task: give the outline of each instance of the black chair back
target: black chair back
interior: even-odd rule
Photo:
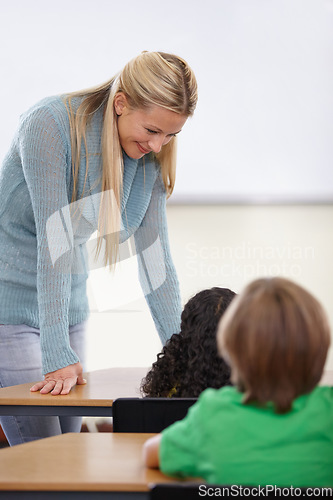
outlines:
[[[114,401],[112,406],[113,422],[113,431],[117,432],[158,433],[176,421],[183,419],[186,415],[188,410],[197,400],[197,398],[119,398]]]
[[[199,493],[199,484],[186,483],[182,484],[172,483],[167,483],[163,484],[158,484],[152,487],[149,496],[150,500],[197,500],[200,498]]]

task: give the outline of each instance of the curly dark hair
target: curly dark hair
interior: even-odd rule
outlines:
[[[181,316],[181,330],[179,334],[173,334],[157,357],[157,360],[141,383],[141,394],[150,397],[198,397],[201,392],[208,387],[219,388],[226,385],[230,385],[230,368],[217,352],[216,333],[218,322],[228,306],[236,294],[232,291],[226,288],[213,287],[199,292],[187,302]]]

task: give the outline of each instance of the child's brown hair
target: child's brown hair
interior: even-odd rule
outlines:
[[[320,303],[305,289],[293,282],[284,278],[274,278],[258,279],[248,285],[244,290],[233,302],[219,324],[217,336],[219,353],[229,361],[232,369],[232,380],[244,394],[244,403],[255,402],[262,404],[272,401],[278,413],[285,413],[289,411],[295,398],[310,391],[317,385],[321,378],[330,342],[330,331],[326,315]]]

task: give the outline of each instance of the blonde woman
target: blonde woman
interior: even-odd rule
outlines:
[[[22,116],[19,128],[1,171],[0,186],[0,387],[39,380],[30,390],[44,393],[67,395],[75,384],[83,384],[82,363],[84,356],[84,325],[89,313],[86,293],[87,263],[86,241],[98,229],[97,256],[101,255],[104,263],[112,268],[119,258],[119,245],[134,235],[141,284],[162,343],[179,330],[181,306],[178,282],[169,249],[165,208],[166,198],[171,195],[175,180],[176,137],[195,110],[197,99],[197,84],[192,70],[184,60],[174,55],[158,52],[144,52],[127,64],[120,73],[105,84],[86,91],[43,99]],[[64,432],[80,430],[80,419],[68,417],[1,417],[1,424],[11,445]]]

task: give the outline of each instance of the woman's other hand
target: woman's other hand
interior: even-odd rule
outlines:
[[[33,385],[29,390],[33,392],[40,391],[41,394],[45,394],[50,393],[53,395],[64,395],[68,394],[73,386],[77,385],[81,385],[86,383],[86,381],[83,377],[83,372],[81,363],[76,363],[46,374],[44,380]]]

